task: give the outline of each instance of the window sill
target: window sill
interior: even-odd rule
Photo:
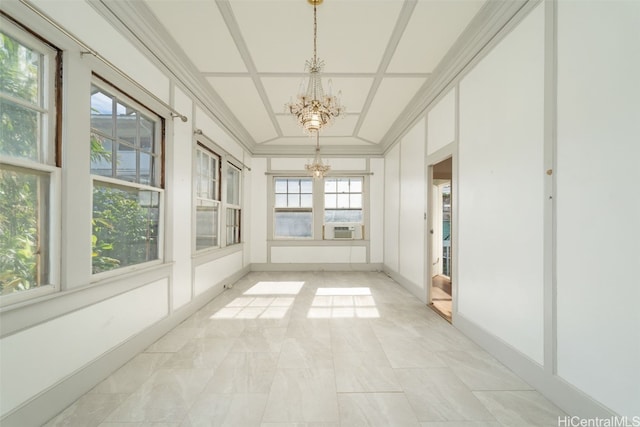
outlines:
[[[233,245],[220,248],[216,248],[204,249],[197,252],[192,255],[192,258],[194,266],[204,264],[217,259],[225,257],[234,253],[243,251],[245,244],[243,242]]]

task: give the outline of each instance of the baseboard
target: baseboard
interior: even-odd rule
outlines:
[[[425,289],[406,278],[397,272],[384,265],[383,271],[390,277],[397,282],[417,298],[421,301],[426,304],[427,302],[427,297]]]
[[[592,419],[596,418],[607,419],[617,416],[617,414],[561,378],[548,372],[541,366],[499,338],[482,328],[459,313],[453,315],[453,325],[483,348],[570,416],[575,416],[585,419]]]
[[[249,272],[248,266],[223,280],[196,297],[189,303],[181,307],[165,318],[124,342],[78,370],[49,388],[43,391],[7,414],[0,421],[1,427],[21,427],[40,426],[55,416],[114,372],[119,368],[205,305],[211,300],[224,291],[224,284],[233,283]]]
[[[252,263],[250,267],[252,271],[304,271],[361,271],[365,272],[370,271],[382,271],[383,267],[381,263]]]

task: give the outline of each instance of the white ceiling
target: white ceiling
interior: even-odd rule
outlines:
[[[304,135],[291,116],[285,113],[284,106],[297,92],[304,75],[304,63],[313,55],[313,7],[305,0],[145,0],[137,3],[138,14],[162,25],[154,31],[186,61],[183,65],[199,78],[210,98],[224,102],[230,129],[240,129],[244,145],[266,154],[273,147],[311,147],[316,141]],[[334,93],[340,90],[347,114],[321,133],[321,145],[357,150],[367,146],[374,152],[381,152],[385,138],[422,88],[428,85],[433,72],[484,4],[484,0],[325,0],[317,9],[318,31],[318,56],[326,62],[323,80],[325,90],[331,78]]]

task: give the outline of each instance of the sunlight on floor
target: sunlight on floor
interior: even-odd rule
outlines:
[[[210,317],[212,319],[281,319],[285,317],[290,307],[294,304],[295,296],[277,296],[280,295],[297,295],[300,291],[305,282],[258,282],[242,294],[247,296],[237,297]]]
[[[351,288],[318,288],[307,316],[309,318],[379,318],[380,316],[373,298],[371,294],[370,288],[360,287],[355,287]]]

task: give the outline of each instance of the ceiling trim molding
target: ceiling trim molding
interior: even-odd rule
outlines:
[[[431,78],[427,80],[382,139],[382,151],[386,154],[418,121],[422,119],[433,102],[444,92],[452,87],[474,64],[485,56],[490,50],[495,45],[531,11],[541,0],[523,0],[493,1],[489,0],[483,6],[441,61],[433,72]]]
[[[278,157],[298,157],[313,158],[315,151],[315,145],[304,146],[272,145],[265,147],[258,145],[252,153],[253,156],[260,157],[269,157],[273,156]],[[341,146],[323,145],[321,151],[322,157],[382,157],[383,155],[378,146],[363,146],[345,145]]]
[[[369,109],[375,98],[376,94],[383,79],[386,71],[392,59],[396,49],[409,22],[415,8],[417,4],[417,0],[405,0],[402,7],[386,48],[371,86],[370,90],[361,110],[361,115],[354,128],[353,136],[358,135],[366,117]]]
[[[214,121],[225,130],[225,132],[247,151],[252,152],[256,142],[234,115],[223,100],[198,72],[195,66],[164,28],[153,13],[143,1],[126,2],[98,0],[96,1],[87,1],[96,11],[156,65],[160,70],[165,70],[170,77],[176,80],[188,91],[192,98],[211,114]]]

